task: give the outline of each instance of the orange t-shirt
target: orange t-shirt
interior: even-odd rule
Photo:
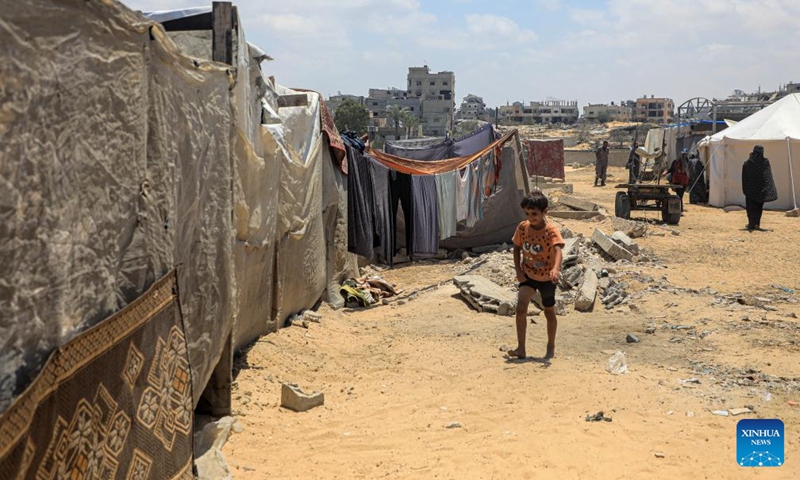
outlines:
[[[538,230],[533,228],[527,219],[518,225],[512,240],[515,246],[521,248],[521,262],[524,273],[531,279],[539,281],[550,281],[549,273],[555,265],[556,255],[556,247],[563,247],[565,243],[557,227],[552,223],[546,222],[545,227]]]

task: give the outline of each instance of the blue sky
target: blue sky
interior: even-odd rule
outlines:
[[[468,92],[482,96],[488,106],[550,98],[578,100],[581,105],[630,99],[650,95],[673,97],[677,105],[695,96],[722,98],[736,90],[772,90],[789,81],[800,82],[800,28],[795,24],[800,16],[800,0],[621,0],[589,1],[549,0],[244,0],[236,2],[248,38],[276,59],[262,66],[283,85],[317,90],[327,97],[338,92],[365,95],[369,88],[405,87],[407,67],[426,64],[434,71],[455,71],[457,104]],[[162,10],[211,4],[179,0],[129,0],[122,2],[136,10]]]

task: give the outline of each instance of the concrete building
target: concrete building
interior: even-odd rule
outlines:
[[[342,95],[340,91],[338,94],[330,97],[326,102],[327,106],[333,115],[339,106],[345,100],[349,99],[354,101],[357,103],[364,105],[366,101],[365,97],[347,94],[343,94]]]
[[[553,123],[576,124],[580,116],[577,101],[550,100],[541,102],[530,102],[527,107],[521,102],[514,102],[513,104],[499,107],[499,118],[506,123],[519,124],[534,124]]]
[[[424,135],[439,136],[444,135],[453,128],[455,108],[455,73],[448,71],[444,71],[436,73],[431,73],[430,68],[426,65],[422,67],[409,67],[407,78],[407,95],[409,99],[415,98],[420,100],[421,116],[423,127]]]
[[[633,112],[631,108],[622,104],[615,104],[615,102],[611,102],[611,104],[590,104],[583,107],[583,119],[592,122],[620,121],[622,122],[631,120]]]
[[[674,111],[675,107],[673,99],[661,97],[657,98],[652,95],[650,97],[644,96],[636,100],[636,112],[634,118],[635,121],[662,124],[667,124],[672,122],[674,118]]]
[[[464,97],[457,115],[458,120],[483,120],[486,114],[486,107],[483,98],[469,93],[466,97]]]

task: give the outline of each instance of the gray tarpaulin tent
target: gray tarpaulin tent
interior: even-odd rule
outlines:
[[[20,4],[3,12],[1,77],[6,88],[0,138],[0,415],[14,415],[15,422],[0,422],[0,461],[18,465],[37,400],[61,376],[43,378],[38,372],[54,358],[91,368],[112,351],[121,358],[107,365],[111,377],[128,381],[128,394],[110,387],[118,380],[95,378],[96,385],[84,384],[80,393],[116,406],[128,418],[143,414],[140,425],[149,425],[149,413],[126,404],[134,400],[186,412],[199,404],[205,390],[211,411],[225,412],[230,398],[231,351],[280,326],[288,315],[313,306],[329,285],[355,272],[354,257],[346,252],[346,184],[322,132],[320,95],[284,89],[262,73],[259,63],[265,54],[247,44],[241,28],[233,28],[231,46],[234,69],[210,60],[212,40],[208,30],[172,32],[115,2],[46,1]],[[186,366],[172,364],[168,372],[158,370],[166,348]],[[136,338],[115,330],[136,316]],[[57,399],[64,409],[83,400],[74,394]],[[189,396],[168,404],[176,384]],[[170,293],[175,293],[175,313],[165,317]],[[191,444],[191,431],[168,432]],[[162,344],[154,337],[171,331],[169,342]],[[286,95],[295,99],[296,107],[280,102]],[[130,342],[130,349],[115,351],[121,341]],[[97,340],[97,332],[109,333],[103,341]],[[34,455],[45,454],[45,444]]]

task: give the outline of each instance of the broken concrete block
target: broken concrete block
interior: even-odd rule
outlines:
[[[646,235],[648,227],[646,223],[628,220],[617,217],[613,217],[613,226],[615,230],[621,231],[632,238],[640,238]]]
[[[195,457],[195,463],[199,480],[231,480],[233,476],[227,463],[221,451],[232,431],[238,433],[242,432],[243,428],[234,417],[225,417],[215,422],[211,422],[205,425],[202,430],[194,433]]]
[[[467,275],[453,277],[455,284],[459,289],[463,298],[479,312],[488,312],[508,316],[514,315],[516,307],[516,295],[512,292],[481,276]]]
[[[612,234],[611,238],[621,246],[633,254],[637,256],[640,252],[638,244],[631,239],[628,235],[621,231],[616,231]]]
[[[586,220],[598,217],[601,213],[594,211],[554,211],[548,211],[548,215],[552,217],[566,219],[582,220]]]
[[[584,273],[584,277],[575,300],[575,310],[582,312],[588,312],[592,310],[597,295],[598,279],[594,271],[588,268]]]
[[[303,412],[324,404],[324,394],[320,392],[315,392],[311,394],[306,394],[295,384],[284,383],[282,386],[281,397],[281,406],[297,412]]]
[[[600,210],[600,206],[594,203],[574,196],[564,195],[559,198],[560,203],[568,206],[577,210],[583,211],[596,212]]]
[[[568,238],[565,240],[565,244],[562,250],[562,257],[564,258],[578,252],[576,248],[581,238],[574,237],[576,238]]]
[[[605,235],[602,231],[596,228],[592,236],[592,241],[600,247],[603,251],[616,260],[626,260],[630,261],[633,259],[633,255],[629,251],[618,245],[609,237]]]

